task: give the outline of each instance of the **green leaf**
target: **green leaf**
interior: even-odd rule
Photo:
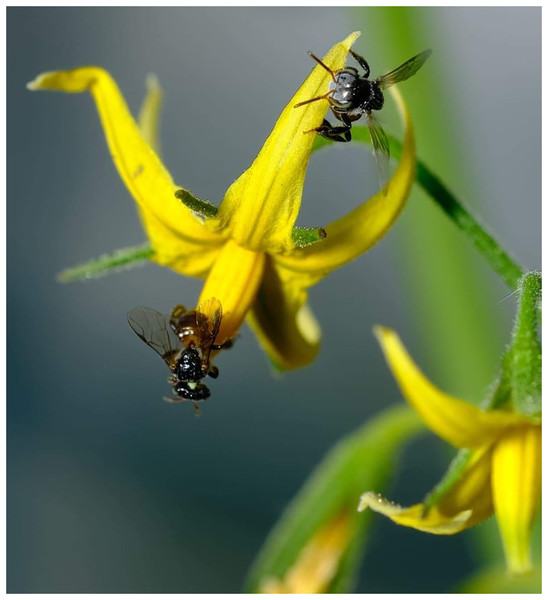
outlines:
[[[297,560],[302,550],[318,530],[344,511],[348,511],[352,522],[353,537],[341,561],[328,591],[341,593],[351,589],[363,550],[370,520],[370,513],[357,513],[357,507],[362,489],[383,489],[394,468],[398,453],[405,442],[425,428],[416,414],[407,407],[397,407],[385,411],[355,432],[348,435],[335,446],[319,464],[288,507],[267,539],[250,572],[245,587],[246,592],[257,593],[263,582],[270,578],[281,580]]]
[[[141,245],[119,249],[110,254],[104,254],[97,259],[94,259],[74,267],[68,268],[64,270],[57,275],[57,280],[64,283],[78,280],[102,277],[111,271],[134,267],[142,264],[146,261],[151,259],[154,254],[151,244],[147,242]]]
[[[538,416],[541,412],[541,367],[542,359],[540,342],[538,337],[539,311],[542,289],[541,273],[531,272],[525,275],[520,283],[520,300],[514,328],[511,349],[512,401],[516,411],[529,416]]]
[[[424,190],[466,236],[471,240],[473,244],[483,255],[493,270],[499,274],[512,289],[516,288],[519,280],[523,274],[523,270],[488,232],[478,222],[459,200],[454,196],[437,176],[419,159],[417,163],[417,181]],[[362,143],[371,144],[370,137],[366,127],[354,125],[352,129],[352,140]],[[398,159],[401,157],[402,143],[393,136],[388,134],[391,156]],[[317,151],[334,143],[317,135],[312,151]]]

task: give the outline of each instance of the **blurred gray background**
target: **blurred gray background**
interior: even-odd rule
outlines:
[[[436,373],[417,337],[416,311],[409,299],[399,235],[411,206],[388,236],[368,254],[334,274],[311,291],[311,303],[323,328],[323,348],[317,361],[307,368],[276,379],[247,326],[234,348],[217,360],[221,373],[199,420],[188,405],[170,406],[160,399],[169,390],[165,365],[137,339],[126,323],[127,310],[140,304],[168,312],[175,303],[194,304],[202,284],[151,264],[86,283],[57,284],[54,275],[63,268],[144,240],[133,202],[112,165],[90,96],[27,92],[25,84],[40,72],[92,64],[103,66],[114,75],[135,115],[140,107],[146,73],[156,73],[165,92],[161,140],[164,159],[175,180],[217,204],[230,183],[250,164],[283,107],[312,67],[307,50],[320,54],[356,28],[364,32],[354,48],[369,59],[374,76],[391,69],[428,46],[436,50],[427,66],[451,97],[444,107],[453,132],[445,144],[459,146],[465,159],[451,170],[452,185],[474,181],[475,198],[464,198],[525,267],[540,268],[540,9],[428,9],[431,36],[390,65],[382,55],[390,37],[379,29],[378,9],[280,8],[8,8],[8,592],[238,592],[251,561],[287,503],[332,443],[387,405],[402,401],[370,330],[375,322],[396,328],[427,373]],[[359,592],[449,592],[471,569],[470,532],[451,538],[429,536],[392,525],[378,517],[360,578]],[[350,145],[312,157],[299,224],[318,225],[344,214],[375,190],[374,164],[367,149]],[[403,503],[418,501],[442,473],[447,456],[444,445],[428,435],[410,446],[389,496]],[[489,308],[501,325],[499,352],[508,338],[515,304],[506,287],[481,263],[479,274],[486,286]],[[426,94],[436,102],[437,89],[420,88],[420,74],[401,89],[407,95]],[[418,153],[429,122],[416,120]],[[440,346],[452,343],[433,333]],[[440,368],[463,369],[457,362]]]

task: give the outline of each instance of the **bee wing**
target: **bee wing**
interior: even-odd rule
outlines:
[[[404,81],[412,76],[420,69],[431,54],[432,50],[428,49],[410,59],[395,69],[382,76],[378,77],[376,81],[381,88],[386,88],[396,83]]]
[[[386,196],[388,189],[388,183],[390,175],[390,169],[389,160],[390,156],[389,143],[386,134],[376,119],[370,114],[366,116],[366,121],[368,126],[373,148],[373,152],[376,162],[380,188]]]
[[[196,322],[203,339],[202,350],[209,353],[211,346],[214,342],[220,327],[222,316],[222,307],[220,301],[216,298],[212,297],[201,302],[196,309]]]
[[[144,307],[137,307],[129,311],[127,316],[129,325],[138,336],[142,340],[156,352],[157,352],[172,370],[176,364],[176,358],[182,346],[176,334],[170,326],[169,318],[152,309]]]
[[[187,310],[182,304],[177,304],[173,309],[170,316],[170,326],[178,335],[180,327],[180,322],[183,318],[187,312]]]

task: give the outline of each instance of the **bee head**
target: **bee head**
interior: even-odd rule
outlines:
[[[177,382],[174,389],[178,396],[187,400],[191,400],[196,402],[206,400],[210,395],[210,391],[208,387],[202,383],[188,382]]]

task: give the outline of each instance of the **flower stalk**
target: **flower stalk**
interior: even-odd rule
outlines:
[[[531,272],[525,275],[520,282],[520,294],[519,305],[514,328],[511,350],[511,371],[512,401],[514,410],[519,413],[533,416],[541,414],[541,373],[542,359],[540,342],[538,336],[539,311],[542,289],[541,273]]]

